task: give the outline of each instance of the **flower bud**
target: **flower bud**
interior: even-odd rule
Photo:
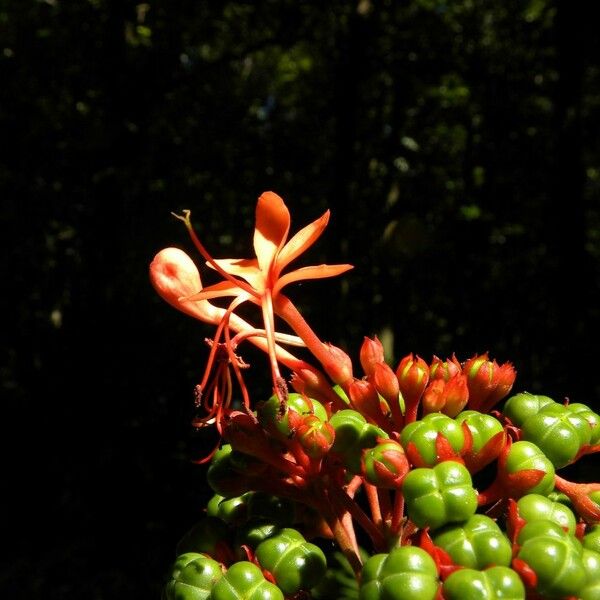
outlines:
[[[396,441],[389,439],[380,439],[375,447],[363,450],[362,463],[362,470],[368,482],[382,489],[398,489],[400,486],[404,477],[409,470],[409,463],[401,444]]]
[[[403,358],[400,362],[396,372],[399,383],[400,390],[405,401],[406,407],[406,421],[411,422],[415,420],[419,401],[429,380],[429,368],[426,362],[417,355],[415,359],[412,353]]]
[[[328,359],[326,362],[322,362],[323,367],[328,375],[335,383],[343,386],[352,379],[353,375],[352,363],[350,357],[341,349],[331,344],[327,343],[325,345],[328,355]]]
[[[335,435],[335,430],[328,422],[323,421],[313,414],[309,414],[302,417],[296,424],[296,437],[299,442],[308,456],[314,459],[323,457],[329,450],[334,443]]]
[[[154,258],[149,267],[150,280],[157,293],[167,302],[177,309],[202,321],[215,324],[219,322],[222,310],[212,305],[208,300],[192,301],[186,301],[185,298],[202,291],[202,284],[198,269],[190,257],[182,250],[173,247],[161,250]]]
[[[381,401],[374,385],[369,382],[370,381],[354,379],[348,387],[348,393],[353,407],[370,421],[382,427],[386,424],[381,405]]]
[[[511,363],[507,362],[499,366],[495,360],[489,361],[487,353],[479,356],[475,356],[465,362],[463,371],[467,377],[467,382],[469,390],[469,408],[483,412],[487,412],[510,391],[516,377],[516,372]]]
[[[366,376],[372,376],[374,368],[376,364],[384,362],[384,355],[383,346],[376,336],[373,340],[365,336],[360,351],[360,363]]]
[[[462,368],[454,353],[451,358],[443,361],[436,356],[433,357],[429,372],[431,380],[437,379],[441,379],[447,382],[456,375],[462,372]]]

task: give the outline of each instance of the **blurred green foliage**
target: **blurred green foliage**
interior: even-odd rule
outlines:
[[[187,461],[196,449],[215,440],[188,436],[192,389],[201,372],[208,329],[179,315],[155,298],[147,282],[147,264],[161,247],[174,244],[193,252],[184,230],[169,214],[188,207],[207,247],[218,256],[249,256],[255,198],[265,189],[274,189],[288,201],[296,229],[331,207],[329,231],[310,253],[309,262],[351,262],[356,268],[342,279],[311,283],[288,290],[320,334],[356,356],[363,335],[379,334],[389,349],[392,363],[408,352],[466,357],[487,350],[500,360],[513,360],[519,372],[518,388],[597,405],[600,389],[595,370],[600,280],[600,62],[594,22],[578,4],[560,0],[463,0],[253,1],[1,0],[0,5],[0,227],[5,248],[2,269],[6,323],[2,337],[0,383],[9,421],[19,423],[20,454],[31,469],[45,455],[43,470],[32,480],[30,471],[14,465],[14,489],[43,495],[14,545],[15,560],[3,576],[12,598],[64,598],[87,591],[97,598],[154,596],[179,533],[188,526],[203,490],[202,475]],[[269,394],[264,358],[249,351],[257,393]],[[29,540],[42,530],[48,551],[31,575]],[[118,534],[120,551],[101,553],[97,535],[106,544]],[[83,574],[76,581],[62,571],[71,559]]]

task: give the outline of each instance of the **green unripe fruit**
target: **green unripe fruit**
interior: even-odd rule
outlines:
[[[389,554],[380,554],[370,557],[363,567],[359,599],[364,600],[432,600],[436,597],[439,586],[436,564],[429,554],[420,548],[413,546],[404,546],[393,549]]]
[[[211,595],[211,591],[216,582],[222,577],[223,571],[220,563],[202,554],[192,552],[179,555],[172,569],[171,580],[165,585],[164,594],[165,600],[208,600]]]
[[[358,474],[361,470],[362,450],[375,447],[378,439],[385,439],[389,437],[386,432],[378,427],[367,422],[364,416],[356,411],[349,409],[336,412],[331,418],[329,422],[335,431],[335,439],[331,451],[341,457],[347,469],[353,474]]]
[[[518,574],[510,568],[503,566],[496,566],[483,571],[468,569],[459,569],[448,576],[443,585],[443,595],[446,600],[524,600],[526,595],[524,586]]]
[[[314,415],[322,421],[327,421],[327,414],[325,409],[321,403],[314,399],[310,399],[304,395],[297,393],[289,393],[286,406],[282,409],[279,398],[275,395],[271,396],[268,400],[260,404],[257,409],[257,417],[262,426],[274,436],[281,440],[285,440],[294,434],[289,422],[289,411],[291,410],[300,415]]]
[[[403,448],[396,440],[380,440],[374,448],[367,449],[363,451],[363,470],[366,480],[370,483],[382,489],[399,489],[402,479],[409,470],[410,467]]]
[[[532,469],[542,471],[544,474],[542,478],[538,483],[527,490],[527,493],[535,493],[543,495],[547,495],[554,489],[555,471],[553,464],[535,444],[525,441],[520,441],[512,444],[507,456],[506,467],[509,474]]]
[[[226,498],[216,493],[209,501],[207,505],[207,515],[219,518],[229,524],[242,521],[246,518],[248,497],[249,493],[239,496],[230,498]]]
[[[512,549],[509,541],[494,520],[484,515],[476,514],[469,518],[466,522],[459,525],[448,525],[437,531],[433,538],[434,543],[446,551],[455,563],[473,569],[481,570],[492,565],[503,566],[508,566],[512,558]]]
[[[526,562],[533,570],[537,577],[536,591],[544,596],[551,597],[576,596],[586,583],[586,574],[581,557],[569,542],[566,533],[563,539],[547,535],[537,535],[526,539],[519,551],[518,558]],[[536,524],[542,521],[531,523]]]
[[[288,528],[283,528],[271,537],[260,543],[256,549],[256,557],[261,566],[272,574],[279,588],[287,595],[292,595],[302,590],[307,590],[316,585],[325,573],[327,565],[325,556],[319,547],[306,541],[298,531]]]
[[[583,589],[579,593],[580,600],[597,600],[600,596],[600,554],[594,551],[584,548],[582,555],[582,560],[585,572],[586,572],[586,583]]]
[[[461,522],[465,521],[474,514],[477,508],[477,493],[473,488],[470,474],[464,465],[455,461],[445,461],[432,468],[417,468],[409,472],[404,479],[402,488],[409,518],[419,527],[428,527],[435,529],[449,523]]]
[[[217,544],[228,539],[230,533],[229,528],[225,522],[218,518],[214,517],[204,517],[189,530],[178,543],[176,551],[178,555],[189,553],[203,553],[215,557]]]
[[[526,418],[538,413],[540,409],[549,404],[556,404],[552,399],[547,396],[531,394],[527,392],[523,392],[512,396],[507,400],[502,411],[505,417],[509,418],[512,423],[518,427],[521,427]]]
[[[239,496],[248,491],[248,483],[246,479],[235,467],[235,461],[232,460],[232,447],[228,444],[224,444],[214,455],[207,472],[207,482],[215,493],[226,498],[230,498]]]
[[[565,466],[574,460],[582,446],[589,444],[591,437],[591,428],[588,422],[582,416],[568,412],[564,407],[562,411],[550,411],[542,409],[536,414],[526,418],[522,426],[523,439],[535,443],[557,469]]]
[[[214,585],[210,596],[210,600],[284,600],[284,595],[278,587],[266,580],[259,567],[252,563],[247,561],[240,561],[232,565],[221,579]]]
[[[576,517],[570,508],[559,502],[553,501],[546,497],[538,494],[527,494],[519,499],[517,504],[519,516],[527,522],[538,520],[548,520],[557,524],[561,527],[567,529],[570,534],[574,535],[576,524]]]
[[[503,431],[502,424],[497,419],[490,415],[476,411],[468,410],[462,412],[456,416],[455,421],[460,424],[466,422],[472,434],[472,453],[478,453],[494,436]]]
[[[591,430],[590,444],[593,445],[598,444],[600,440],[600,415],[593,411],[586,405],[579,403],[573,403],[566,406],[569,412],[582,417],[587,421],[590,426]]]
[[[439,433],[447,440],[454,451],[458,454],[463,449],[465,441],[464,437],[464,433],[460,424],[453,419],[441,413],[434,412],[427,415],[422,419],[409,424],[405,426],[401,433],[401,442],[406,451],[410,443],[414,444],[425,465],[432,468],[438,462],[436,442]]]
[[[589,529],[583,537],[582,542],[584,548],[600,553],[600,525],[594,525]]]
[[[254,550],[262,542],[276,534],[280,529],[277,525],[267,521],[252,521],[244,525],[239,529],[236,530],[235,537],[235,550],[241,559],[247,556],[241,547],[244,545]]]

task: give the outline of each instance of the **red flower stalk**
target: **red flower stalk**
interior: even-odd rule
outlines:
[[[375,338],[371,339],[365,336],[360,351],[360,363],[366,376],[372,376],[376,364],[383,363],[385,359],[384,356],[383,346],[376,335]]]
[[[396,370],[396,375],[398,379],[401,392],[405,402],[405,421],[407,424],[416,420],[419,402],[429,380],[429,368],[426,362],[417,355],[415,358],[412,353],[403,358],[400,362]]]
[[[577,512],[586,522],[595,524],[600,522],[600,505],[591,497],[591,493],[600,491],[600,483],[575,483],[562,478],[555,474],[555,485],[556,489],[568,496]]]
[[[486,413],[490,411],[493,406],[508,394],[512,387],[516,377],[516,372],[510,361],[500,365],[494,360],[490,361],[487,353],[481,355],[477,355],[466,361],[463,367],[463,371],[467,377],[469,392],[468,408]]]

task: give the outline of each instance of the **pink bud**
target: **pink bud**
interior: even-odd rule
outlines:
[[[190,257],[183,251],[177,248],[165,248],[155,256],[149,267],[150,280],[157,293],[167,302],[182,312],[206,322],[215,324],[219,322],[221,315],[223,311],[212,305],[207,300],[195,301],[187,301],[184,299],[201,291],[202,287],[199,271]]]
[[[376,335],[374,339],[372,339],[365,337],[360,351],[360,362],[364,372],[367,376],[371,376],[373,373],[374,365],[384,362],[384,354],[383,347]]]

